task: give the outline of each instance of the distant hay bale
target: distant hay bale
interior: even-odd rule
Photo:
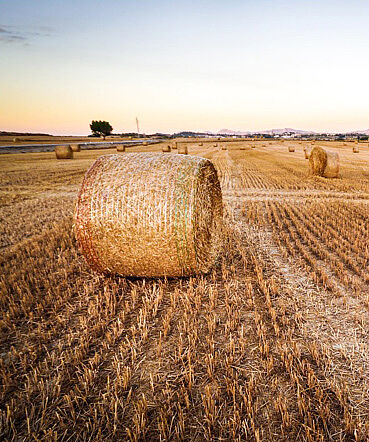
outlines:
[[[266,144],[263,144],[260,146],[265,147],[266,147]]]
[[[70,146],[71,145],[57,145],[55,149],[56,158],[59,159],[73,159],[73,151]]]
[[[309,146],[305,146],[304,149],[304,155],[305,159],[309,159],[311,152],[312,148]]]
[[[293,146],[288,146],[288,152],[295,152],[295,147]]]
[[[18,137],[14,137],[13,140],[13,142],[19,142],[22,140]]]
[[[223,150],[227,150],[227,146],[222,146],[221,149]]]
[[[121,145],[117,145],[117,151],[120,152],[124,152],[126,151],[126,147],[125,146],[120,144]]]
[[[354,145],[353,148],[353,153],[359,153],[359,146],[358,145]]]
[[[347,146],[347,143],[343,143],[343,146]]]
[[[328,178],[334,178],[339,176],[339,157],[337,153],[328,151],[317,146],[312,149],[310,154],[309,161],[309,166],[310,174],[316,176],[320,176]]]
[[[222,217],[222,194],[216,170],[209,160],[194,156],[169,155],[161,153],[141,153],[123,155],[106,155],[99,157],[86,173],[79,193],[74,216],[74,229],[79,249],[92,269],[99,272],[139,277],[177,277],[205,273],[211,269],[220,250]]]
[[[214,143],[213,146],[213,147],[217,147],[218,145],[218,143]]]
[[[197,145],[202,146],[203,146],[203,143],[201,142]]]
[[[166,145],[162,147],[162,152],[171,152],[171,147],[170,145]]]
[[[172,149],[177,149],[177,142],[173,142],[172,145]]]
[[[246,147],[245,146],[241,146],[240,149],[241,150],[246,150]]]
[[[253,149],[256,148],[256,145],[251,145],[251,149],[252,147]]]
[[[186,144],[179,144],[178,149],[178,154],[186,154],[184,155],[188,154],[188,148]]]
[[[142,144],[145,146],[149,145],[148,144],[147,140],[146,142],[145,140]]]
[[[81,149],[80,144],[70,144],[70,146],[73,152],[80,152]]]

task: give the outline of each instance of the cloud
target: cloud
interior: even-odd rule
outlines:
[[[0,25],[0,42],[11,44],[14,43],[23,43],[28,44],[36,38],[41,37],[48,37],[52,35],[53,29],[47,26],[40,26],[32,29],[26,29],[22,28],[21,30],[15,26]]]

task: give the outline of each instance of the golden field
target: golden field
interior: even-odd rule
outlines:
[[[369,144],[360,144],[360,153],[352,153],[353,143],[314,143],[340,153],[341,177],[337,179],[310,177],[302,148],[310,143],[263,141],[190,143],[189,153],[211,159],[217,168],[222,188],[225,213],[224,247],[214,270],[208,275],[179,279],[140,279],[92,274],[77,250],[71,228],[75,198],[86,170],[99,155],[117,152],[113,149],[77,152],[74,160],[56,160],[54,153],[0,155],[0,227],[1,231],[0,328],[0,438],[8,440],[151,440],[360,441],[369,440],[369,246]],[[127,151],[160,151],[166,143],[131,148]],[[288,152],[288,145],[295,145],[295,152]]]

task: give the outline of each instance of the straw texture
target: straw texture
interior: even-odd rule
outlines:
[[[220,234],[222,219],[222,196],[216,170],[209,160],[195,156],[184,156],[175,154],[153,153],[128,153],[124,155],[108,155],[98,158],[86,174],[79,194],[75,212],[74,225],[77,243],[88,264],[95,270],[99,272],[141,277],[176,277],[208,272],[213,265],[220,248]]]
[[[56,158],[59,159],[72,159],[73,157],[73,151],[70,146],[71,145],[57,145],[55,149]]]
[[[322,148],[317,146],[312,149],[310,154],[309,161],[309,168],[312,175],[320,176],[328,178],[335,178],[339,176],[339,157],[337,153],[328,151]]]
[[[80,144],[70,144],[70,146],[73,152],[80,152],[81,148],[80,149]]]

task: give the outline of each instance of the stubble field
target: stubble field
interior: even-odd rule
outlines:
[[[116,151],[79,151],[73,160],[56,161],[53,153],[0,155],[0,331],[0,438],[11,440],[239,440],[364,441],[369,439],[369,245],[369,148],[366,144],[357,155],[341,143],[315,143],[340,152],[341,179],[310,178],[302,144],[295,142],[220,142],[189,145],[189,152],[211,159],[217,168],[222,188],[225,214],[223,251],[213,271],[209,275],[180,279],[140,279],[93,275],[76,249],[72,228],[74,201],[85,172],[98,156]],[[128,151],[161,151],[161,145],[132,148]],[[288,145],[294,144],[297,151],[288,153]]]

